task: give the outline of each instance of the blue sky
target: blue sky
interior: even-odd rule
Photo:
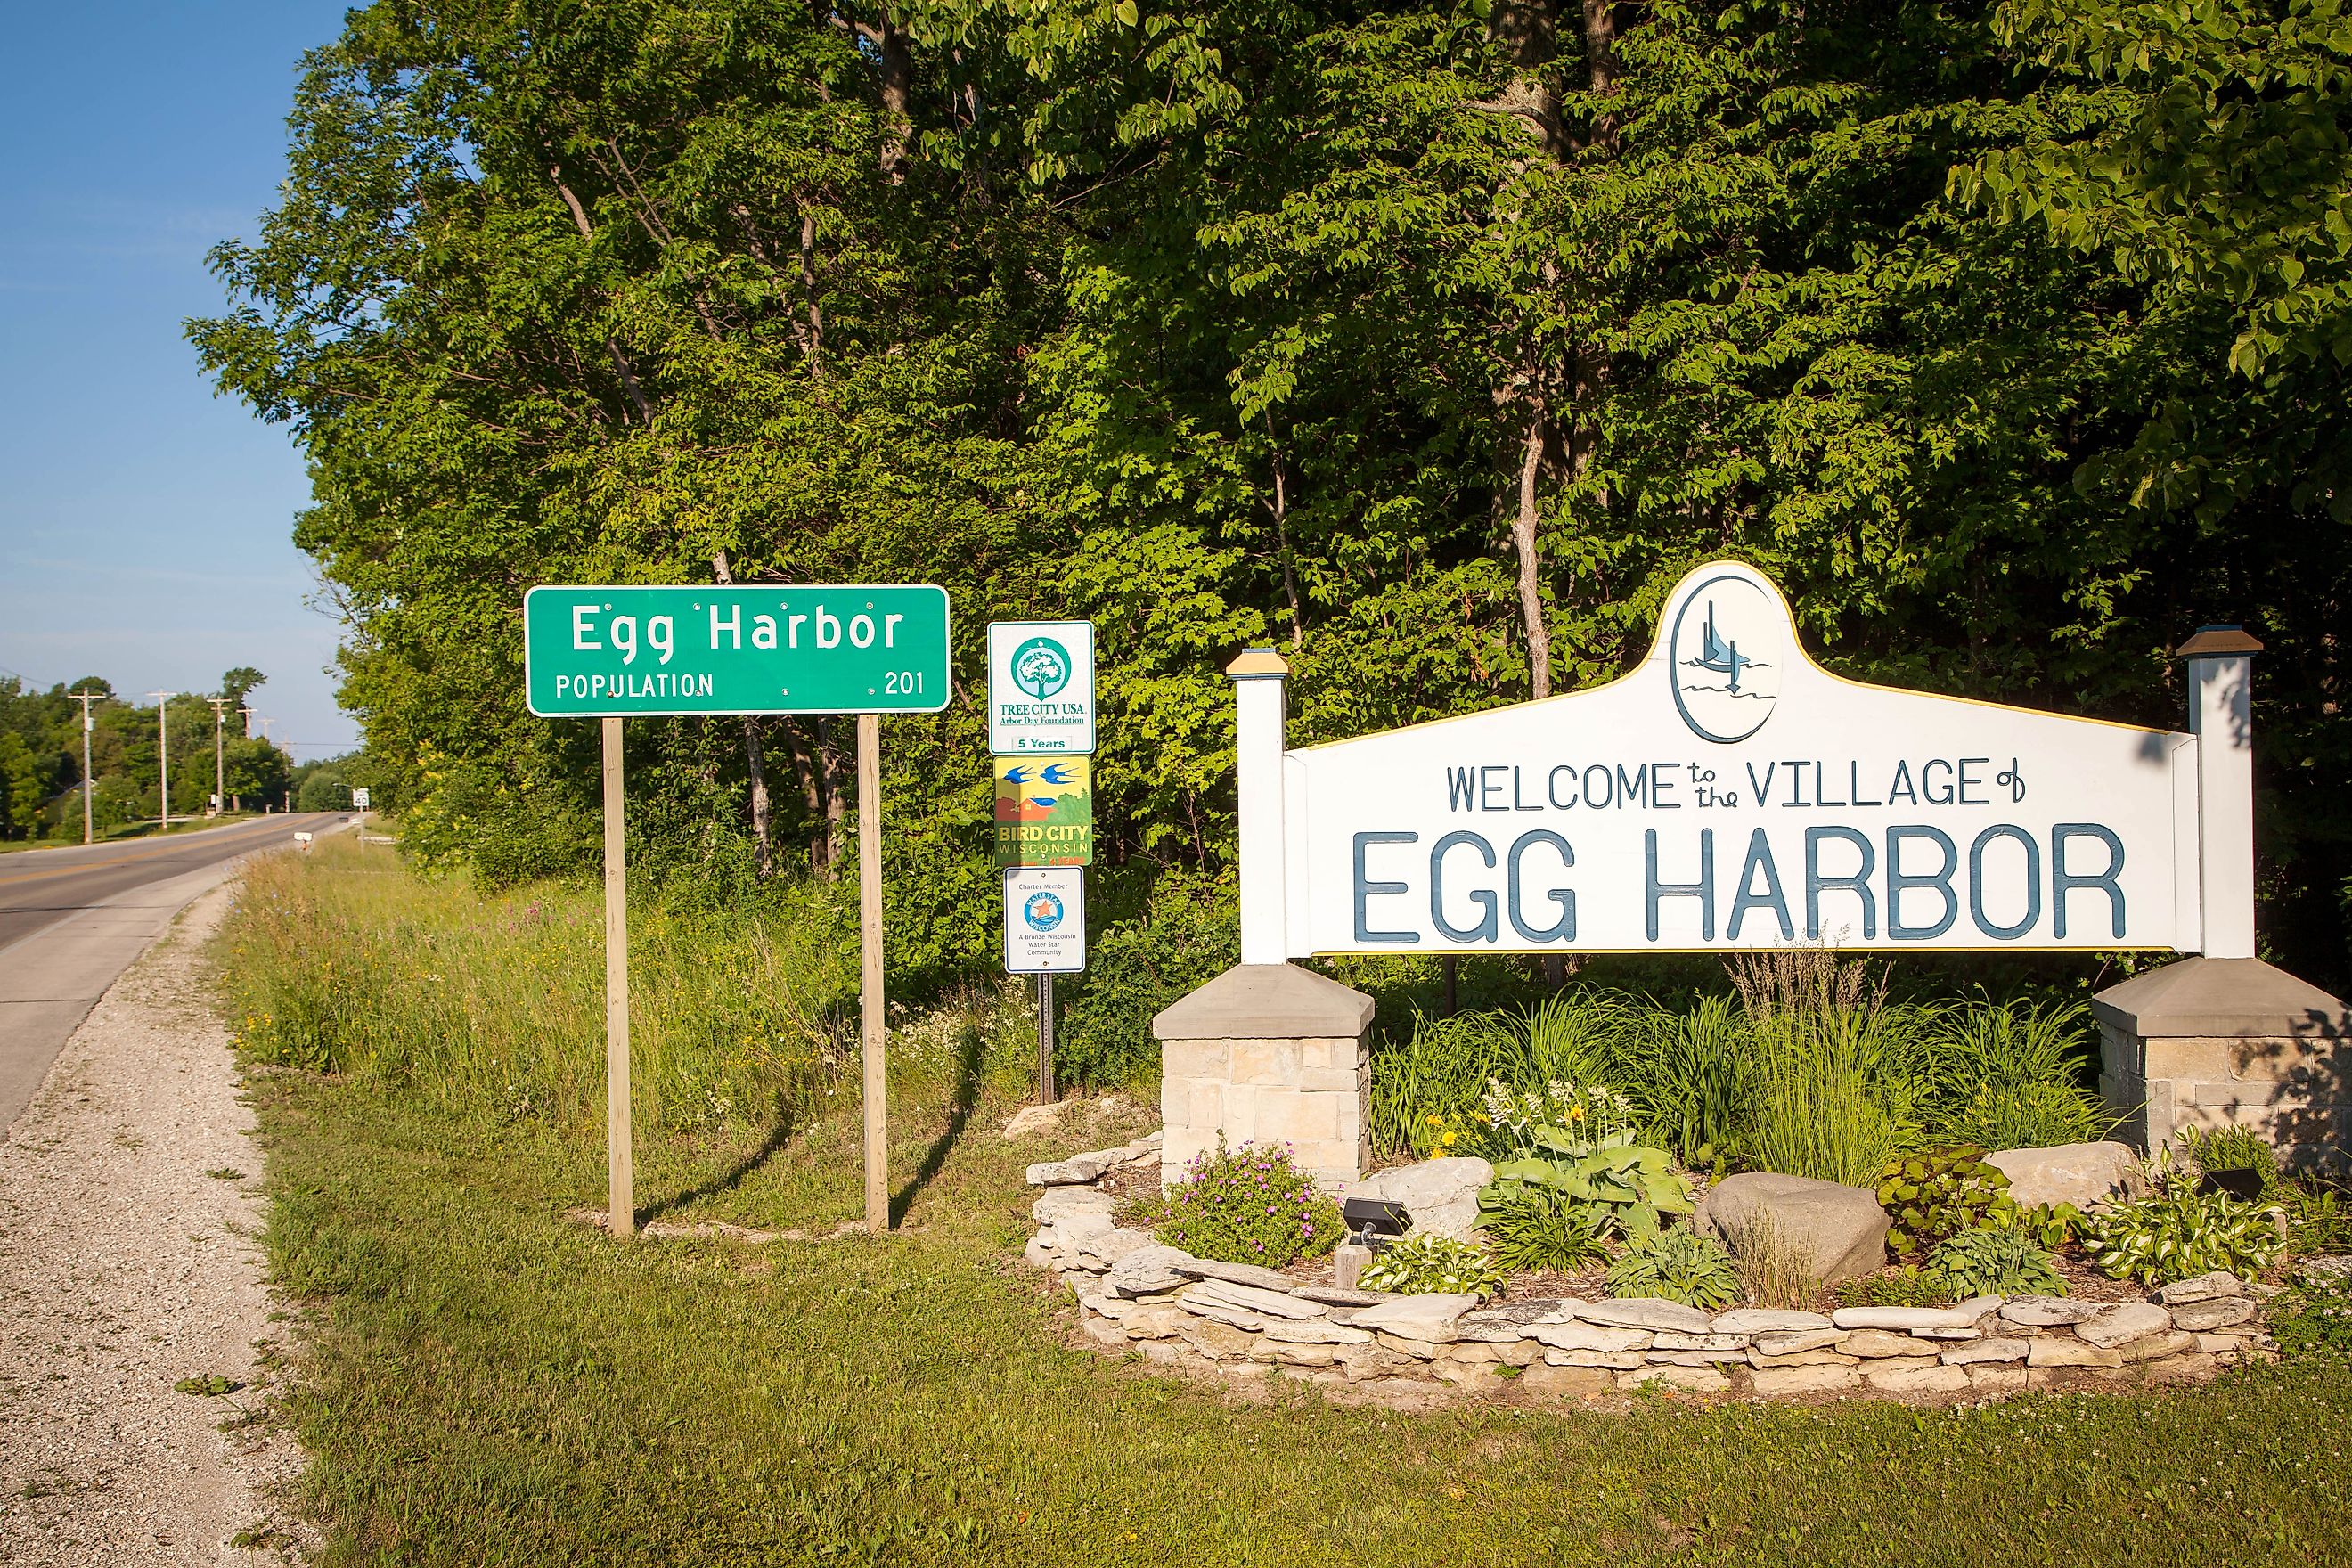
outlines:
[[[330,755],[357,744],[357,725],[336,708],[329,672],[341,630],[289,530],[309,492],[301,463],[282,428],[262,425],[237,402],[215,397],[180,330],[184,317],[220,312],[225,296],[203,265],[205,250],[223,237],[251,237],[282,175],[286,117],[299,55],[339,31],[344,5],[289,0],[44,5],[15,0],[0,7],[8,40],[0,49],[0,668],[38,686],[98,674],[124,692],[216,689],[222,670],[247,663],[269,676],[257,704],[299,759]]]

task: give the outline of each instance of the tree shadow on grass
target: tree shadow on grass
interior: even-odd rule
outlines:
[[[740,1158],[725,1171],[691,1187],[637,1209],[635,1217],[640,1226],[700,1201],[733,1191],[783,1149],[799,1126],[790,1110],[780,1110],[761,1145]]]
[[[965,1027],[960,1043],[956,1073],[947,1124],[930,1144],[915,1173],[890,1200],[889,1223],[894,1228],[902,1223],[914,1200],[938,1173],[962,1134],[980,1097],[982,1058],[985,1043],[978,1028]]]

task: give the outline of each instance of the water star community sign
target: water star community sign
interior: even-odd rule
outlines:
[[[2242,882],[2251,931],[2251,827],[2241,870],[2200,814],[2252,817],[2235,774],[2243,754],[2242,718],[2235,737],[2154,730],[1848,681],[1811,661],[1777,587],[1747,565],[1719,563],[1691,573],[1667,598],[1651,654],[1625,678],[1585,691],[1333,743],[1283,750],[1280,658],[1253,652],[1235,663],[1241,750],[1244,962],[1348,952],[1645,951],[1767,948],[1807,942],[1873,949],[2172,949],[2206,952],[2207,901]],[[2236,670],[2237,689],[2205,693],[2213,712],[2243,714],[2244,658],[2191,668],[2208,686],[2224,665]]]
[[[950,700],[948,595],[938,585],[795,585],[792,586],[541,586],[525,598],[527,701],[531,712],[544,717],[938,711]]]

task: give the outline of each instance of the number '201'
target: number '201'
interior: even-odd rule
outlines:
[[[885,695],[921,695],[924,688],[923,672],[916,670],[886,671]]]

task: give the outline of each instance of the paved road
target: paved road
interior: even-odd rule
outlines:
[[[41,1082],[62,1044],[114,980],[189,900],[226,878],[236,859],[254,851],[289,843],[296,831],[321,831],[343,822],[343,814],[295,815],[270,817],[154,840],[32,851],[0,857],[0,1134],[15,1121]]]

